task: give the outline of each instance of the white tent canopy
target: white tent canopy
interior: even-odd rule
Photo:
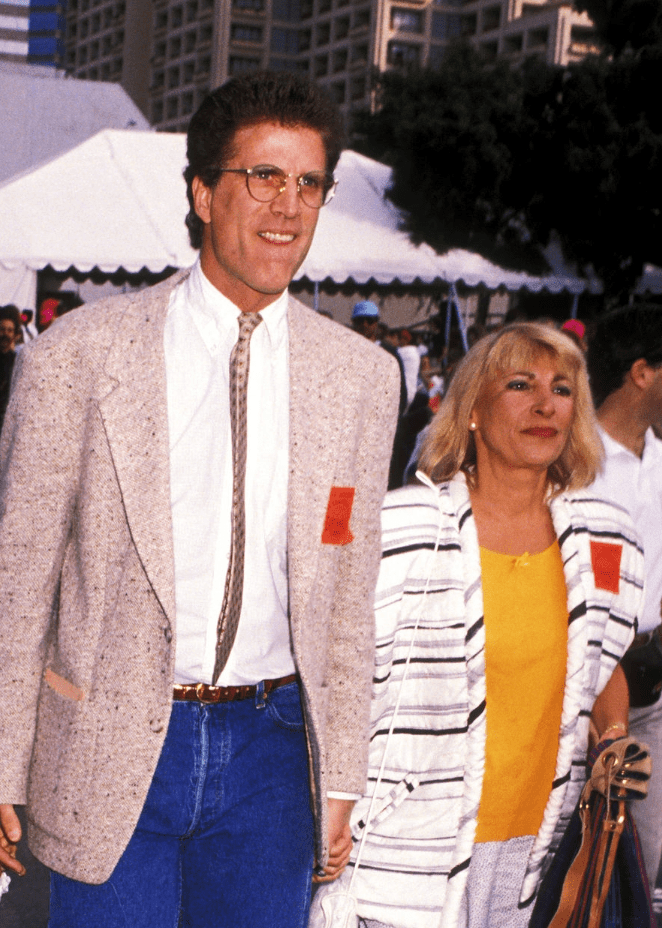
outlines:
[[[73,267],[85,273],[96,267],[109,274],[121,268],[134,273],[144,268],[157,273],[168,267],[190,266],[196,254],[189,244],[184,219],[188,208],[182,171],[186,161],[184,135],[106,129],[64,154],[0,186],[0,267],[13,270],[21,266],[36,270],[50,265],[58,271]],[[458,249],[441,256],[425,244],[415,247],[400,228],[401,214],[385,196],[391,177],[390,168],[351,151],[344,151],[335,174],[339,181],[337,196],[322,211],[312,248],[297,276],[320,282],[328,278],[339,284],[351,279],[358,284],[366,283],[462,281],[471,286],[482,283],[491,288],[583,292],[586,283],[580,278],[569,276],[538,277],[504,270],[473,254]]]

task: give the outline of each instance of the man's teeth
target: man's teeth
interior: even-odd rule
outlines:
[[[269,241],[277,243],[288,243],[293,241],[295,237],[293,233],[260,232],[259,235]]]

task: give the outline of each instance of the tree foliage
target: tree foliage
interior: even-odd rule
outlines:
[[[606,48],[618,55],[627,49],[635,51],[662,43],[662,5],[659,0],[576,0],[577,9],[588,13],[595,25],[599,36]]]
[[[540,271],[542,250],[554,234],[560,238],[565,254],[582,268],[592,266],[603,281],[607,295],[620,300],[632,288],[645,262],[662,263],[662,113],[657,96],[662,76],[662,46],[651,46],[615,59],[592,57],[565,69],[530,60],[516,71],[501,63],[487,63],[467,45],[450,49],[438,72],[388,73],[378,78],[381,109],[361,122],[365,152],[394,167],[393,201],[409,212],[408,228],[414,240],[426,240],[441,252],[457,246],[475,250],[507,266]]]

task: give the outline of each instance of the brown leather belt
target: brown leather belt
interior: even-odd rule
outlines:
[[[255,696],[257,692],[257,685],[219,686],[202,683],[195,684],[175,685],[172,698],[177,701],[187,701],[208,704],[222,703],[247,699]],[[283,677],[264,681],[264,696],[278,688],[297,681],[298,675],[294,673]]]

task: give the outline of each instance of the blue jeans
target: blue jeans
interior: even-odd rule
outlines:
[[[275,690],[265,699],[259,686],[257,698],[217,705],[175,702],[164,746],[135,832],[109,880],[99,885],[84,884],[53,872],[51,880],[51,913],[49,928],[304,928],[307,923],[313,858],[313,824],[310,801],[307,749],[298,686],[294,683]]]

